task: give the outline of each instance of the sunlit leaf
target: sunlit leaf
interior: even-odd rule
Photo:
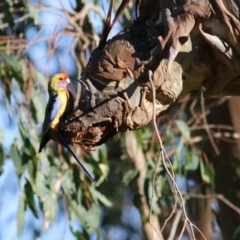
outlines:
[[[84,227],[86,227],[86,220],[85,216],[87,216],[87,212],[81,204],[78,205],[73,199],[69,199],[68,203],[68,207],[70,211],[72,211],[76,217],[80,220]]]
[[[19,174],[21,171],[22,166],[21,161],[21,155],[17,145],[17,143],[13,143],[11,146],[10,151],[10,156],[14,163],[16,171]]]
[[[11,7],[13,5],[14,1],[12,0],[6,0],[6,1]]]
[[[49,191],[48,195],[46,197],[43,202],[43,206],[44,216],[47,221],[52,222],[54,221],[56,213],[57,201],[55,193],[54,193],[50,191]]]
[[[178,144],[175,152],[173,166],[174,170],[182,171],[181,170],[181,160],[183,159],[184,155],[184,140],[181,138]]]
[[[185,156],[185,164],[184,166],[186,170],[190,170],[193,171],[197,169],[199,165],[200,159],[200,157],[197,151],[195,150],[197,149],[192,148],[190,149],[186,149]]]
[[[87,213],[87,217],[86,215],[87,220],[89,233],[90,233],[95,229],[99,227],[101,215],[101,209],[99,205],[94,204],[94,206],[93,204]]]
[[[183,137],[185,141],[189,141],[190,139],[190,131],[188,126],[184,121],[180,120],[177,120],[175,121],[178,128],[180,130],[181,134]]]
[[[105,205],[105,206],[110,207],[112,206],[112,204],[107,198],[107,197],[102,194],[94,188],[92,187],[89,188],[89,189],[94,199],[95,198],[97,199]]]
[[[24,192],[22,193],[21,194],[19,198],[17,214],[17,235],[19,236],[21,233],[23,229],[25,222],[25,198],[26,200],[25,195],[25,193]]]
[[[4,131],[2,127],[0,125],[0,143],[3,143],[4,141]]]
[[[42,199],[44,198],[46,193],[45,180],[43,173],[40,171],[38,171],[36,177],[36,194]]]
[[[214,180],[214,171],[211,165],[206,163],[206,165],[203,161],[202,159],[200,162],[200,168],[201,176],[203,180],[204,181],[210,184],[212,184]]]
[[[34,119],[36,123],[43,122],[45,114],[46,102],[46,100],[43,95],[39,90],[35,90],[34,88],[33,93],[33,94],[30,105],[31,109],[30,109]]]
[[[158,198],[155,192],[155,189],[152,188],[152,182],[149,182],[148,189],[148,195],[149,203],[150,201],[152,205],[152,209],[155,214],[160,214],[161,211],[159,206],[158,203]],[[151,193],[154,191],[154,194]]]
[[[34,6],[30,4],[28,6],[29,13],[30,15],[33,19],[35,25],[39,25],[40,23],[38,11],[38,9]]]

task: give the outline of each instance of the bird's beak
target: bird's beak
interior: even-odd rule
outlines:
[[[74,100],[76,97],[76,92],[74,87],[72,83],[70,82],[67,87],[67,88],[71,93],[73,97]]]
[[[69,85],[70,83],[71,82],[69,78],[67,78],[66,81]]]

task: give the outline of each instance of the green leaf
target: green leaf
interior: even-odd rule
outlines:
[[[10,6],[14,5],[13,4],[13,0],[6,0],[6,1],[9,5]]]
[[[155,214],[160,214],[161,212],[158,202],[158,199],[155,189],[152,188],[152,182],[150,181],[148,185],[148,196],[149,202],[152,197],[152,191],[154,191],[154,193],[153,198],[151,204],[152,202],[152,209]]]
[[[27,180],[25,185],[26,201],[28,205],[32,211],[35,217],[38,218],[38,214],[34,199],[34,193],[31,185],[29,181]]]
[[[95,231],[97,240],[101,240],[101,232],[99,228],[95,229]]]
[[[56,212],[57,203],[56,194],[50,191],[49,192],[43,203],[43,208],[44,212],[45,220],[47,219],[49,222],[53,222],[55,218]]]
[[[76,239],[77,240],[85,240],[85,239],[84,235],[80,232],[78,231],[74,231],[73,227],[71,226],[70,225],[70,230],[74,237],[75,235]]]
[[[126,185],[128,185],[135,179],[139,176],[139,171],[135,170],[129,170],[124,174],[122,182]]]
[[[88,233],[90,233],[94,230],[98,228],[100,224],[101,214],[101,209],[99,205],[93,204],[87,213],[86,219],[87,221],[87,226],[86,226]]]
[[[33,95],[30,104],[30,108],[32,116],[35,122],[38,123],[39,121],[43,122],[45,114],[46,101],[43,95],[39,90],[34,90],[33,88]]]
[[[0,143],[2,144],[4,141],[4,131],[2,127],[0,125]]]
[[[18,174],[21,173],[21,166],[22,168],[21,159],[21,155],[18,149],[16,142],[14,142],[11,146],[10,152],[10,156],[14,163],[16,171]]]
[[[101,210],[100,206],[92,204],[92,205],[88,212],[81,204],[78,205],[75,200],[71,199],[69,199],[68,201],[69,205],[68,203],[69,212],[70,211],[72,216],[75,215],[81,222],[81,223],[86,231],[89,233],[90,233],[99,227],[101,215]]]
[[[188,149],[187,147],[185,155],[185,169],[188,170],[194,171],[195,170],[198,168],[200,160],[200,157],[196,149],[194,148]]]
[[[107,149],[105,144],[104,144],[100,147],[98,147],[99,151],[99,161],[103,163],[107,163]]]
[[[102,194],[94,188],[92,187],[90,187],[89,190],[90,191],[93,198],[96,199],[97,199],[105,205],[105,206],[110,207],[112,206],[112,203]]]
[[[81,204],[78,205],[75,200],[71,199],[69,199],[68,202],[69,203],[68,206],[70,212],[71,210],[71,213],[75,215],[81,222],[84,227],[86,227],[86,220],[85,216],[87,216],[87,212]]]
[[[31,156],[35,156],[36,155],[36,151],[32,144],[32,141],[27,137],[25,137],[24,140],[24,151]]]
[[[37,195],[42,199],[44,199],[46,190],[45,184],[43,183],[45,183],[45,179],[43,173],[41,171],[37,171],[36,178],[36,188],[35,190]]]
[[[24,192],[20,194],[19,200],[17,214],[17,235],[19,236],[21,233],[23,229],[25,222],[25,194]]]
[[[182,171],[181,170],[181,160],[183,156],[184,144],[184,142],[183,138],[180,138],[180,140],[176,149],[176,151],[174,155],[175,158],[174,159],[173,166],[174,170]]]
[[[135,136],[137,141],[137,145],[140,146],[142,146],[143,142],[143,137],[142,130],[140,129],[138,130],[133,132]]]
[[[70,194],[76,192],[76,188],[74,184],[72,172],[68,171],[65,171],[62,176],[63,181],[62,182],[62,188],[65,194]]]
[[[35,72],[31,75],[34,75],[33,78],[36,79],[37,83],[40,83],[41,85],[44,89],[43,93],[44,92],[47,92],[48,86],[48,80],[45,75],[44,75],[41,73],[37,71],[33,71]]]
[[[190,131],[188,126],[184,121],[180,120],[176,120],[176,124],[182,135],[185,141],[189,141],[190,139]]]
[[[12,69],[17,70],[15,71],[20,71],[21,69],[19,63],[19,58],[16,58],[18,57],[12,55],[8,55],[3,52],[1,52],[1,56],[4,62]]]
[[[99,146],[94,150],[96,151],[93,151],[88,155],[92,157],[90,158],[97,162],[106,162],[107,156],[107,149],[105,144],[104,144],[100,146]]]
[[[38,11],[38,9],[34,6],[30,4],[28,4],[28,8],[30,16],[32,17],[35,25],[39,25],[40,23]]]
[[[208,183],[213,184],[214,180],[214,171],[213,167],[210,164],[206,163],[208,164],[203,163],[205,162],[201,160],[200,163],[200,168],[201,176],[203,180],[204,181]]]

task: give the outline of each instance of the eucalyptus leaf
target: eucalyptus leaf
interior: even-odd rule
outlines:
[[[1,145],[4,141],[4,131],[2,127],[0,125],[0,143]]]
[[[35,182],[36,188],[36,194],[42,199],[44,199],[46,193],[45,178],[42,172],[41,171],[37,171],[36,178],[36,184]]]
[[[39,216],[38,217],[38,212],[36,206],[34,198],[34,193],[31,185],[29,181],[26,181],[25,188],[26,197],[26,201],[28,205],[32,211],[35,217],[38,218]]]
[[[73,236],[77,237],[74,239],[79,240],[85,240],[85,239],[84,235],[80,232],[79,231],[75,231],[71,225],[70,226],[70,230],[73,235]]]
[[[39,15],[38,13],[38,9],[34,6],[30,4],[28,6],[29,13],[30,15],[33,19],[35,25],[39,25],[40,23]]]
[[[112,206],[112,204],[107,198],[107,197],[102,194],[94,188],[92,187],[89,188],[89,189],[93,197],[93,198],[97,199],[105,205],[105,206],[110,207]]]
[[[18,148],[18,146],[16,142],[15,142],[11,145],[10,152],[10,157],[13,161],[15,166],[16,172],[19,174],[21,171],[22,166],[21,163],[21,156],[20,152]]]
[[[197,169],[199,165],[199,163],[201,160],[199,155],[195,148],[189,148],[191,149],[186,149],[185,156],[185,170],[189,170],[193,171]]]
[[[5,54],[7,53],[1,52],[1,56],[4,62],[11,68],[17,70],[15,71],[20,71],[21,69],[20,65],[19,64],[19,58],[15,57],[17,56],[9,55]]]
[[[49,222],[53,222],[55,218],[56,214],[57,201],[55,193],[51,193],[51,191],[49,191],[48,195],[46,197],[43,202],[43,208],[45,220],[48,220]]]
[[[17,214],[17,234],[19,237],[23,229],[25,222],[25,201],[26,199],[24,191],[23,194],[22,192],[19,198]]]
[[[205,164],[203,161],[204,160],[200,161],[200,168],[201,176],[203,180],[204,181],[210,184],[213,184],[214,178],[214,170],[210,164],[208,163]]]
[[[178,128],[180,130],[181,134],[183,137],[185,141],[189,141],[190,139],[190,131],[188,125],[186,124],[187,123],[181,120],[177,120],[175,121]]]

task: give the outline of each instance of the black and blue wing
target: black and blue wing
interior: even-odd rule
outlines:
[[[53,95],[55,96],[50,97],[48,103],[46,107],[45,113],[45,117],[42,130],[42,138],[40,144],[39,151],[40,153],[43,148],[51,138],[49,134],[49,129],[51,124],[58,112],[61,106],[61,103],[59,97],[58,99],[58,95]]]

